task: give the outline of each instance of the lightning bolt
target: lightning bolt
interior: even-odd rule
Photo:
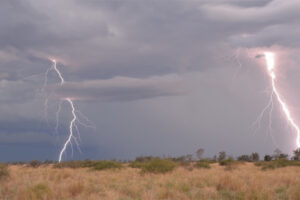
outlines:
[[[70,98],[66,98],[66,100],[70,105],[72,109],[72,114],[73,118],[70,123],[69,130],[69,135],[66,141],[63,146],[62,150],[60,151],[59,158],[59,162],[61,162],[62,158],[63,155],[66,150],[66,149],[68,145],[72,145],[71,140],[74,139],[75,139],[75,142],[78,144],[76,141],[77,141],[76,138],[74,138],[73,129],[75,125],[76,128],[76,122],[77,118],[74,105],[72,100]],[[76,129],[78,130],[77,127]]]
[[[270,75],[271,81],[272,91],[270,101],[267,107],[265,108],[260,116],[260,118],[261,118],[266,110],[270,107],[271,107],[271,109],[270,113],[272,112],[273,104],[273,96],[275,95],[287,120],[292,127],[296,130],[297,136],[296,142],[298,149],[300,146],[300,130],[298,126],[294,120],[291,115],[291,113],[287,105],[282,98],[276,86],[276,82],[275,65],[275,54],[271,52],[264,52],[264,54],[267,66],[267,70],[269,77]]]
[[[53,64],[53,68],[54,70],[57,74],[60,79],[61,83],[62,86],[65,82],[65,81],[61,73],[58,69],[57,67],[57,63],[56,60],[52,60]]]
[[[91,124],[91,123],[86,116],[82,114],[79,110],[77,110],[72,99],[69,97],[60,100],[56,114],[56,121],[55,132],[58,133],[59,121],[59,117],[61,110],[62,102],[67,102],[71,108],[72,119],[71,120],[69,124],[69,133],[67,138],[63,145],[62,149],[61,149],[59,154],[58,161],[61,162],[62,158],[66,151],[69,145],[71,147],[72,153],[73,155],[73,148],[72,141],[74,141],[77,146],[78,150],[80,151],[78,139],[79,139],[80,141],[80,136],[79,129],[77,125],[77,121],[80,125],[87,127],[91,127],[93,128],[95,127],[91,125],[87,125],[79,120],[77,113],[79,113],[83,118],[83,119]],[[65,82],[63,75],[57,67],[57,63],[56,60],[51,60],[53,64],[46,72],[45,75],[44,89],[47,85],[48,79],[48,75],[51,70],[53,70],[57,75],[60,80],[60,85],[63,86]],[[47,116],[48,102],[48,96],[46,97],[45,106],[45,112]],[[74,132],[78,134],[76,136],[75,136]],[[78,135],[78,138],[76,137]]]

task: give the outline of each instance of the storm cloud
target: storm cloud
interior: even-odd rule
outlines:
[[[164,96],[183,95],[185,91],[180,83],[176,77],[154,77],[147,79],[141,79],[121,77],[114,77],[116,78],[105,80],[97,80],[82,82],[70,82],[63,85],[56,86],[55,93],[61,98],[71,98],[75,100],[89,100],[112,101],[126,101],[159,97],[160,96]]]
[[[71,97],[96,126],[95,130],[81,128],[83,148],[94,149],[85,156],[93,158],[131,158],[143,154],[164,154],[179,155],[193,152],[200,146],[206,149],[209,156],[224,149],[235,154],[256,151],[266,153],[277,147],[289,152],[295,147],[293,142],[294,138],[292,131],[279,125],[286,123],[279,117],[274,117],[275,145],[266,133],[266,126],[262,126],[254,137],[251,125],[268,100],[268,94],[264,93],[269,84],[262,67],[264,60],[254,58],[266,50],[276,52],[278,65],[286,67],[279,69],[281,88],[294,111],[295,118],[300,119],[297,103],[300,98],[295,92],[298,88],[300,42],[300,5],[299,1],[273,0],[165,0],[131,0],[127,1],[65,0],[40,1],[36,0],[1,0],[0,5],[0,135],[2,149],[12,149],[4,145],[15,143],[24,144],[13,148],[23,151],[31,139],[34,144],[43,143],[60,147],[62,142],[51,136],[58,102],[62,99]],[[62,87],[59,83],[59,79],[53,71],[49,73],[47,90],[50,94],[49,113],[49,125],[43,124],[44,128],[38,129],[32,124],[44,118],[44,107],[45,96],[43,87],[45,79],[44,74],[52,64],[51,59],[56,59],[66,82]],[[61,123],[60,138],[65,136],[64,124],[70,120],[68,107],[64,104]],[[21,158],[14,154],[10,160],[44,158],[41,154],[34,154],[31,150]],[[53,151],[49,150],[48,158],[55,158]],[[280,116],[279,108],[275,113]],[[266,124],[267,119],[261,123]]]

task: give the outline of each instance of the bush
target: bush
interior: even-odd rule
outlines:
[[[222,166],[225,166],[225,170],[231,170],[236,169],[239,162],[238,162],[231,158],[225,160],[223,160],[218,163]]]
[[[202,160],[197,161],[195,165],[195,167],[200,168],[208,168],[206,169],[211,168],[210,165],[210,161],[206,159],[202,159]]]
[[[291,160],[283,159],[276,159],[278,160],[268,161],[260,162],[256,163],[256,166],[261,167],[262,170],[273,169],[285,167],[290,166],[300,166],[300,162],[295,161]]]
[[[82,160],[75,161],[71,160],[73,161],[69,161],[59,162],[55,163],[53,167],[56,168],[74,168],[72,169],[80,168],[93,167],[96,162],[96,161],[87,160],[81,161]]]
[[[140,169],[144,167],[146,163],[145,162],[133,161],[135,162],[131,162],[129,165],[129,167],[134,168],[139,168]]]
[[[113,161],[97,161],[85,160],[83,161],[79,160],[77,161],[68,161],[56,163],[52,166],[55,168],[74,168],[72,169],[81,168],[93,168],[97,170],[109,169],[114,168],[120,168],[122,167],[122,163]]]
[[[35,168],[39,167],[42,163],[41,161],[37,160],[33,160],[29,162],[29,166]]]
[[[232,158],[228,158],[230,159],[222,160],[218,163],[222,166],[226,166],[234,164],[235,162]]]
[[[98,161],[93,164],[93,169],[98,170],[114,169],[119,169],[123,167],[122,164],[122,163],[114,161]]]
[[[248,155],[242,155],[238,157],[237,160],[239,161],[243,161],[250,162],[251,160],[250,156]]]
[[[273,158],[271,157],[273,156],[267,155],[264,156],[264,161],[272,161]]]
[[[7,165],[3,164],[0,164],[0,180],[1,180],[5,179],[9,177],[9,173]]]
[[[172,158],[172,161],[176,162],[178,165],[185,167],[189,167],[190,165],[190,161],[188,161],[186,160],[186,156],[182,156],[178,157]]]
[[[158,159],[154,159],[145,164],[142,168],[142,173],[164,173],[172,171],[176,166],[176,163],[170,160],[166,159],[162,159],[156,158]]]
[[[48,185],[43,183],[40,183],[30,188],[28,188],[25,199],[53,199],[52,197],[52,193]]]
[[[135,158],[137,159],[134,161],[141,162],[148,162],[154,159],[157,159],[157,157],[149,156],[140,156]]]

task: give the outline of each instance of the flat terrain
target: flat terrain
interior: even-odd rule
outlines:
[[[228,170],[214,163],[210,169],[186,169],[182,167],[178,167],[174,171],[164,174],[141,174],[139,169],[135,169],[128,167],[122,169],[112,170],[96,171],[88,168],[72,169],[68,168],[56,169],[50,166],[41,166],[37,168],[33,168],[25,166],[8,166],[10,176],[0,182],[0,199],[15,200],[55,199],[102,200],[158,200],[162,199],[175,200],[218,199],[291,199],[300,199],[300,167],[288,167],[271,170],[262,170],[251,163],[240,164],[234,169]]]

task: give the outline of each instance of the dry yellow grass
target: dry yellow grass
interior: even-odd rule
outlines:
[[[45,167],[33,168],[17,166],[9,166],[10,178],[0,182],[0,199],[15,200],[59,199],[86,200],[161,200],[159,199],[174,200],[221,199],[288,199],[295,200],[300,199],[300,167],[289,167],[272,170],[264,171],[250,163],[246,163],[238,166],[232,170],[226,170],[217,164],[212,165],[212,169],[195,169],[191,171],[180,167],[169,173],[163,174],[143,174],[139,173],[139,169],[134,169],[127,167],[119,170],[97,171],[89,169],[55,169],[49,166]]]

